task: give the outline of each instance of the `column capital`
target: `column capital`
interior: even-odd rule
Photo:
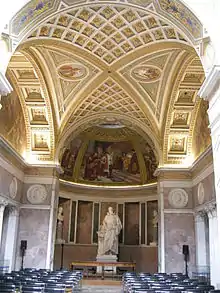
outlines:
[[[211,202],[213,203],[209,203],[206,207],[205,205],[204,211],[205,210],[209,218],[213,218],[217,216],[217,211],[216,204],[215,202]]]
[[[204,222],[204,219],[207,214],[208,213],[204,210],[203,210],[196,212],[195,217],[195,221],[198,222]]]
[[[19,215],[19,208],[15,206],[11,206],[7,207],[9,208],[9,215],[12,216],[18,217]]]
[[[0,198],[0,207],[3,207],[1,206],[6,207],[8,205],[8,201],[5,199]]]

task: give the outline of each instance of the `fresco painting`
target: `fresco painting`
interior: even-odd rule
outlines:
[[[116,182],[126,182],[132,184],[137,184],[141,182],[140,172],[138,158],[135,150],[130,142],[110,142],[94,141],[90,141],[82,163],[81,170],[80,179],[86,181],[113,183]]]
[[[68,146],[66,146],[63,150],[63,154],[61,160],[61,166],[63,170],[63,174],[60,176],[65,179],[69,179],[68,177],[72,178],[75,165],[76,159],[78,155],[79,150],[82,144],[82,140],[78,138],[77,139],[71,140],[71,141]]]

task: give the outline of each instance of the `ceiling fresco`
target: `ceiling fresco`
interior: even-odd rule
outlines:
[[[63,172],[60,178],[70,181],[89,184],[102,185],[137,185],[155,182],[154,172],[158,166],[158,162],[150,140],[146,141],[136,133],[127,128],[123,125],[118,123],[112,124],[105,123],[98,126],[88,129],[78,137],[73,139],[70,138],[61,151],[60,158],[60,162]]]
[[[201,47],[202,26],[195,16],[179,1],[155,0],[120,2],[80,1],[76,3],[70,0],[62,1],[36,1],[28,4],[15,16],[10,25],[13,41],[19,44],[9,64],[7,72],[18,94],[23,111],[26,131],[26,160],[30,163],[44,164],[49,163],[61,164],[64,171],[63,178],[70,181],[94,184],[146,184],[153,180],[153,171],[156,165],[162,166],[168,164],[182,165],[190,157],[196,158],[199,151],[194,155],[193,141],[194,127],[200,110],[198,92],[204,79],[204,71],[196,49]],[[103,167],[108,158],[112,162],[110,170]],[[146,144],[149,150],[145,152]],[[94,170],[93,165],[99,166]]]

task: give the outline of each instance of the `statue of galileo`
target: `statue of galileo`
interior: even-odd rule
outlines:
[[[108,211],[98,232],[98,256],[105,255],[117,255],[118,253],[118,235],[119,235],[122,228],[122,225],[118,215],[115,214],[112,207],[108,207]]]

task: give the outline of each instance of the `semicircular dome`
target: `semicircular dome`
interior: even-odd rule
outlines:
[[[151,140],[143,138],[132,130],[123,125],[118,122],[103,124],[89,128],[76,137],[69,137],[61,151],[60,156],[60,163],[63,170],[62,179],[69,181],[85,184],[100,185],[139,185],[155,182],[154,172],[158,164],[157,157],[154,152],[154,148]]]

